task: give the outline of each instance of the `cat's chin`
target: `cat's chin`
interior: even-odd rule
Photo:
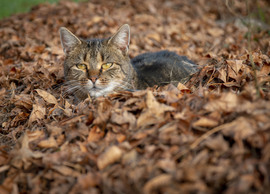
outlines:
[[[106,94],[103,90],[105,89],[92,88],[89,92],[90,96],[95,98],[106,95]]]
[[[105,96],[110,93],[113,93],[117,85],[118,84],[116,84],[113,82],[111,82],[111,83],[104,87],[103,88],[99,87],[96,86],[91,88],[90,90],[89,88],[89,92],[90,96],[96,98],[101,96]]]

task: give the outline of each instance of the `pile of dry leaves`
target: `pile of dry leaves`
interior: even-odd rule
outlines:
[[[27,14],[16,15],[0,21],[0,184],[0,193],[198,193],[270,193],[270,92],[270,44],[270,26],[255,18],[249,19],[245,1],[237,1],[226,6],[223,1],[207,0],[181,1],[174,0],[166,1],[132,1],[107,1],[103,0],[80,3],[62,2],[56,5],[45,4],[35,7]],[[80,37],[108,37],[124,23],[131,24],[131,37],[130,56],[133,57],[140,53],[168,49],[187,56],[198,64],[200,71],[185,85],[156,87],[134,92],[127,91],[76,104],[72,96],[65,96],[61,88],[64,81],[62,64],[64,58],[58,32],[59,26],[65,26]],[[270,7],[267,1],[260,0],[249,3],[251,8],[255,5],[264,8]],[[256,16],[256,9],[249,9]],[[265,15],[269,14],[269,9],[265,9]]]

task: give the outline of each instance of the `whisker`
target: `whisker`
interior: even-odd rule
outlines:
[[[122,88],[126,89],[130,88],[134,88],[132,87],[134,86],[129,83],[125,81],[121,80],[121,82],[119,82],[119,86]]]
[[[74,94],[78,94],[77,93],[82,91],[82,88],[76,88],[73,92]]]
[[[171,81],[165,82],[161,82],[159,83],[164,84],[177,83],[181,81],[178,80],[173,80]]]
[[[80,91],[80,88],[76,88],[71,92],[73,93],[69,92],[62,93],[64,94],[62,95],[64,98],[67,97],[67,96],[73,94],[71,93],[75,94]]]
[[[74,93],[76,93],[76,91],[81,90],[80,85],[77,85],[70,87],[63,91],[63,96],[65,96],[65,97],[73,92]]]
[[[66,81],[62,83],[57,84],[53,86],[53,90],[56,90],[62,87],[63,86],[69,86],[69,85],[74,83],[78,81],[76,80],[69,80],[71,81]]]
[[[80,87],[79,85],[75,85],[75,86],[70,87],[65,90],[66,93],[72,92],[74,90]]]
[[[134,89],[133,85],[126,81],[120,80],[113,80],[115,81],[109,80],[103,81],[99,87],[97,86],[96,85],[97,90],[89,88],[89,85],[87,84],[83,84],[78,80],[74,80],[76,79],[76,75],[74,75],[73,78],[75,77],[75,79],[70,80],[66,81],[63,83],[59,84],[58,88],[59,87],[61,87],[62,91],[62,96],[65,97],[69,95],[75,95],[81,92],[86,93],[91,93],[94,97],[103,96],[111,93],[118,92],[122,90],[127,90],[132,91],[133,87]]]

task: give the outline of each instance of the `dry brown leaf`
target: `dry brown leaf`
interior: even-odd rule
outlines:
[[[18,123],[24,121],[28,119],[29,114],[24,112],[22,112],[18,114],[11,122],[11,126],[15,127],[15,125],[16,127]],[[4,127],[3,124],[2,126]]]
[[[65,176],[69,176],[76,177],[80,176],[80,173],[76,171],[69,167],[62,165],[58,165],[60,166],[53,166],[52,169],[53,169],[61,174]]]
[[[231,93],[223,93],[221,97],[215,100],[212,100],[207,103],[204,108],[208,111],[211,112],[217,111],[220,112],[231,112],[235,111],[238,106],[241,106],[241,102],[238,100],[240,100],[237,94]]]
[[[161,41],[161,38],[159,33],[151,33],[147,35],[147,37],[156,41],[159,42]]]
[[[239,182],[238,181],[239,186],[238,189],[237,189],[239,193],[244,193],[250,191],[251,188],[254,183],[254,175],[250,174],[246,174],[246,175],[241,176]]]
[[[218,78],[221,79],[225,84],[227,81],[227,71],[223,68],[219,70],[218,69],[219,73]]]
[[[207,30],[209,34],[213,36],[214,37],[218,37],[224,34],[224,30],[220,28],[208,28]]]
[[[56,125],[55,127],[56,123],[50,123],[52,124],[47,124],[46,127],[48,131],[51,135],[51,136],[55,136],[60,135],[63,131],[61,127],[57,126]]]
[[[227,64],[231,67],[236,74],[238,74],[238,73],[243,66],[243,60],[226,60]]]
[[[100,170],[101,170],[107,167],[107,166],[112,164],[120,160],[123,154],[123,151],[119,148],[116,146],[112,146],[110,147],[103,153],[98,157],[97,161],[97,165]]]
[[[176,163],[173,161],[169,159],[159,159],[161,160],[157,161],[157,164],[156,164],[158,168],[162,169],[163,171],[168,173],[172,172],[171,173],[176,171]]]
[[[80,116],[76,116],[72,118],[67,118],[69,119],[63,120],[61,121],[61,125],[68,125],[74,123],[81,122],[83,118],[87,117],[84,115],[78,115]]]
[[[117,124],[120,125],[126,124],[128,123],[132,128],[135,125],[136,121],[136,120],[135,116],[127,111],[123,111],[123,112],[119,114],[120,113],[113,112],[111,116],[111,120],[112,122]]]
[[[100,183],[100,178],[95,175],[91,173],[87,173],[86,175],[82,175],[78,177],[78,184],[81,186],[77,189],[83,188],[81,189],[86,189],[90,187],[94,187],[99,185]]]
[[[239,82],[240,81],[239,78],[241,78],[241,74],[240,76],[234,71],[236,70],[234,70],[230,67],[228,67],[227,72],[229,78],[232,78],[238,81]]]
[[[51,94],[45,91],[40,89],[36,89],[37,93],[47,102],[51,104],[57,104],[57,99]]]
[[[4,165],[0,167],[0,173],[2,173],[10,168],[10,165]]]
[[[229,148],[228,142],[224,140],[223,136],[220,134],[216,136],[207,140],[205,143],[206,146],[211,149],[219,152],[220,153],[227,151]]]
[[[46,107],[45,109],[42,105],[38,104],[33,104],[33,109],[30,115],[28,122],[28,124],[32,124],[35,120],[36,121],[40,120],[44,118],[46,114]]]
[[[270,64],[267,64],[263,65],[263,66],[259,72],[258,71],[259,76],[269,76],[270,72]]]
[[[162,174],[160,175],[159,175],[155,177],[150,180],[144,185],[143,190],[145,194],[149,194],[154,193],[152,192],[156,189],[170,184],[172,180],[172,176],[168,174]]]
[[[93,142],[100,141],[104,136],[105,134],[106,133],[97,126],[95,124],[90,130],[88,135],[87,142]]]
[[[46,136],[45,132],[42,130],[38,130],[34,131],[27,131],[27,135],[29,142],[45,138]]]
[[[14,98],[14,104],[17,106],[21,106],[27,109],[28,110],[30,110],[32,108],[33,104],[33,102],[29,94],[18,94],[20,95],[15,95]]]
[[[200,117],[199,120],[195,121],[192,125],[194,127],[214,127],[218,125],[219,123],[218,121],[210,118],[204,117]]]
[[[29,144],[29,134],[32,134],[30,133],[25,133],[18,143],[17,145],[17,149],[15,149],[11,152],[14,156],[11,162],[12,164],[13,165],[18,167],[19,168],[23,166],[26,168],[28,168],[31,164],[31,159],[34,158],[39,158],[43,157],[43,153],[39,152],[34,152],[30,149]]]
[[[127,165],[133,163],[131,162],[136,162],[136,161],[138,158],[138,154],[136,150],[134,149],[132,149],[132,150],[128,152],[123,155],[122,163]]]
[[[173,107],[157,102],[152,92],[148,91],[147,90],[146,103],[147,107],[142,113],[137,120],[137,126],[139,127],[146,126],[152,124],[153,124],[158,121],[156,120],[161,120],[164,118],[163,115],[165,112],[169,111],[173,111],[175,110]]]
[[[120,144],[121,143],[126,140],[127,136],[126,138],[126,135],[121,134],[117,134],[117,140]]]
[[[14,178],[9,177],[8,176],[0,186],[0,193],[3,194],[11,194],[9,193],[14,192],[15,194],[14,190],[16,191],[14,188]]]
[[[51,136],[51,137],[45,140],[40,141],[38,144],[39,147],[46,148],[54,148],[58,147],[58,146],[57,142],[53,136]]]
[[[247,118],[240,116],[242,117],[239,117],[235,120],[230,123],[224,125],[224,128],[222,128],[222,132],[224,135],[234,137],[234,139],[241,139],[239,140],[245,139],[250,136],[254,134],[255,134],[256,131],[254,130],[256,126],[256,124],[254,120]]]
[[[101,99],[99,103],[98,101],[97,114],[97,115],[94,121],[92,122],[95,124],[99,125],[103,125],[107,122],[110,117],[112,108],[112,105],[110,101],[106,99]]]
[[[187,88],[184,84],[180,83],[178,83],[177,88],[177,89],[181,91],[182,90],[189,90],[189,88]]]
[[[95,16],[90,19],[92,20],[88,20],[86,24],[87,26],[91,26],[96,23],[100,22],[103,18],[99,16]]]

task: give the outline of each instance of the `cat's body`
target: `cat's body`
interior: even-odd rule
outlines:
[[[185,56],[180,56],[173,52],[165,50],[161,51],[152,53],[145,53],[135,57],[131,61],[134,68],[137,73],[138,78],[138,82],[136,86],[137,89],[144,89],[147,87],[151,87],[155,85],[159,86],[164,85],[171,83],[177,85],[179,82],[184,83],[189,79],[191,75],[197,71],[197,66]]]
[[[130,60],[128,56],[128,50],[130,34],[128,25],[123,25],[118,31],[118,32],[108,39],[99,39],[83,40],[79,39],[73,34],[65,28],[61,28],[60,31],[61,41],[66,57],[64,64],[65,79],[70,87],[69,91],[74,93],[79,100],[83,100],[89,96],[96,97],[123,90],[127,90],[144,89],[156,85],[163,85],[171,83],[185,82],[191,75],[197,71],[196,65],[189,60],[187,58],[168,51],[164,51],[153,53],[146,53],[138,56]]]

